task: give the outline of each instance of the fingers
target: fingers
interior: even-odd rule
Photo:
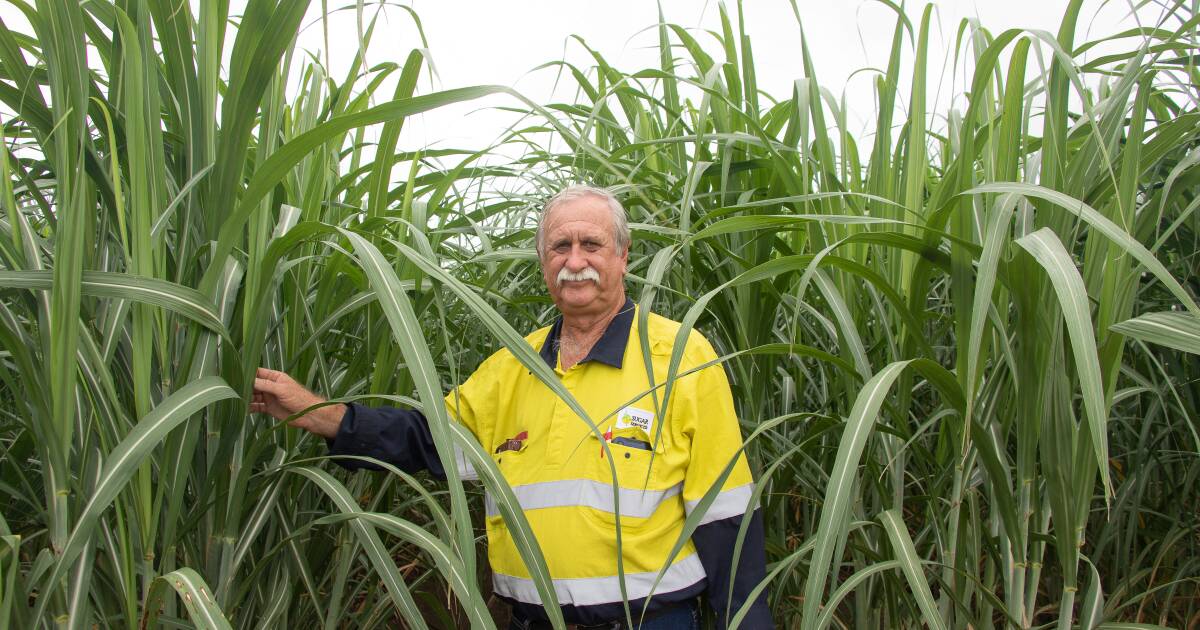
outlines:
[[[262,392],[258,390],[256,382],[256,387],[252,395],[248,408],[248,413],[268,413],[266,409],[266,395]]]
[[[256,373],[256,378],[272,381],[279,381],[290,378],[285,372],[270,369],[263,367],[258,367]]]
[[[254,388],[255,396],[261,397],[264,393],[277,396],[285,392],[287,388],[286,384],[280,382],[259,377],[254,380]]]
[[[249,413],[259,413],[282,419],[290,415],[279,407],[279,397],[285,393],[288,388],[290,380],[285,373],[265,368],[257,368],[251,399],[247,409]]]
[[[260,367],[256,371],[253,387],[252,397],[248,407],[249,413],[264,413],[281,420],[324,401],[322,397],[315,395],[284,372]],[[340,423],[340,413],[337,419]],[[312,430],[306,426],[301,427]]]

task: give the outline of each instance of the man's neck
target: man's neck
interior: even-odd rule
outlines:
[[[563,320],[559,340],[560,359],[563,369],[568,369],[587,355],[625,304],[625,298],[623,293],[618,301],[614,302],[613,307],[600,313],[576,314],[570,316],[563,312]]]

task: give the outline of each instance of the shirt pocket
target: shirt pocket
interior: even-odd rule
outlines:
[[[533,476],[533,471],[529,468],[535,464],[530,456],[530,445],[527,438],[522,436],[520,440],[512,439],[501,441],[500,445],[494,447],[490,455],[502,475],[510,486],[517,486],[528,482]]]
[[[608,454],[602,455],[601,439],[591,434],[586,442],[590,462],[589,478],[582,489],[588,519],[607,529],[616,529],[616,510],[619,504],[622,530],[635,532],[646,523],[664,501],[677,499],[678,489],[661,489],[659,469],[666,464],[662,453],[614,441],[608,441]],[[613,471],[617,474],[616,500],[614,500]],[[612,438],[621,438],[620,433]]]

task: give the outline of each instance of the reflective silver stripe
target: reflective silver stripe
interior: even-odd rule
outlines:
[[[754,491],[754,483],[749,483],[741,486],[721,491],[715,498],[700,521],[699,525],[744,514]],[[685,510],[689,516],[699,503],[699,499],[694,501],[685,501]]]
[[[584,479],[568,479],[513,486],[512,490],[524,511],[554,507],[588,507],[614,514],[613,487],[610,483]],[[664,490],[647,490],[618,487],[620,513],[623,517],[649,518],[664,501],[676,496],[681,492],[682,483]],[[500,515],[490,493],[485,499],[486,515],[491,516]]]
[[[603,577],[551,579],[560,605],[584,606],[618,602],[622,600],[619,579],[616,575]],[[696,583],[707,576],[697,554],[693,554],[673,564],[665,573],[653,593],[660,595],[680,590]],[[542,604],[533,580],[495,573],[493,577],[494,589],[496,593],[524,603]],[[642,573],[626,573],[624,577],[629,600],[643,598],[649,596],[659,571]]]
[[[465,480],[478,480],[479,476],[473,465],[466,455],[462,448],[454,443],[454,456],[456,468],[460,477]]]

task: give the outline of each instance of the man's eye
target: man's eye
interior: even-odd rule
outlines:
[[[569,251],[570,245],[566,243],[559,243],[554,245],[553,249],[555,252],[562,253]]]
[[[585,242],[584,247],[587,251],[592,252],[598,251],[601,246],[598,242]]]

